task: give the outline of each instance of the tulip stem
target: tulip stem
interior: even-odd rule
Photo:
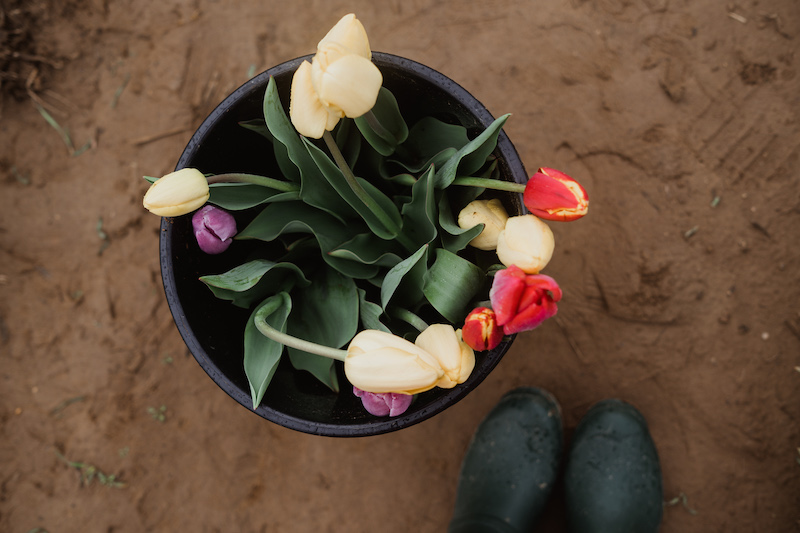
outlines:
[[[457,177],[451,184],[456,185],[478,187],[518,193],[524,193],[525,185],[523,184],[501,180],[487,178],[469,177]]]
[[[254,322],[258,330],[267,337],[283,345],[328,358],[344,361],[347,355],[346,350],[337,349],[321,345],[292,336],[282,332],[274,328],[265,321],[266,317],[271,311],[268,305],[259,311],[254,318]]]
[[[407,323],[416,329],[421,332],[428,328],[430,326],[418,316],[409,310],[403,308],[395,307],[389,312],[395,317]]]
[[[296,192],[300,190],[300,185],[293,183],[258,175],[239,173],[227,173],[207,177],[208,184],[221,183],[244,183],[253,184],[269,188],[283,192]]]
[[[326,130],[322,136],[335,162],[341,171],[346,181],[350,188],[357,197],[378,219],[385,228],[396,235],[396,240],[409,251],[414,251],[419,247],[414,245],[407,236],[402,233],[400,228],[358,182],[355,176],[337,145],[330,132]]]

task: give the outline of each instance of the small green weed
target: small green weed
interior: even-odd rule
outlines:
[[[167,409],[165,405],[161,405],[161,406],[157,408],[153,407],[148,407],[147,411],[153,419],[161,423],[166,422],[166,411]]]
[[[80,482],[81,486],[88,486],[96,480],[102,485],[114,488],[121,488],[125,487],[125,483],[119,480],[115,474],[106,474],[95,466],[84,462],[71,461],[57,451],[57,456],[69,466],[77,470],[80,474]]]

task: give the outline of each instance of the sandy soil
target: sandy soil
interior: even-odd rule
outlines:
[[[613,396],[632,402],[646,415],[661,457],[667,494],[663,532],[797,531],[799,498],[800,336],[800,174],[797,169],[800,143],[800,13],[794,0],[690,0],[452,1],[226,1],[216,0],[19,2],[2,0],[2,45],[23,55],[3,56],[3,104],[0,126],[0,530],[9,532],[270,531],[444,531],[450,515],[460,460],[475,426],[504,392],[518,385],[544,386],[560,399],[570,429],[594,401]],[[558,318],[521,336],[493,374],[462,402],[429,421],[397,433],[353,440],[314,437],[277,427],[248,412],[221,392],[186,352],[164,300],[158,265],[158,219],[142,210],[143,176],[170,172],[191,133],[218,102],[255,72],[308,52],[340,15],[353,10],[365,22],[374,49],[405,56],[440,70],[465,86],[495,114],[515,113],[505,128],[530,170],[543,165],[562,169],[583,181],[593,200],[591,216],[567,227],[555,225],[557,252],[548,270],[565,288]],[[556,500],[545,519],[547,531],[563,531],[563,512]],[[37,108],[37,104],[70,133],[71,150]]]

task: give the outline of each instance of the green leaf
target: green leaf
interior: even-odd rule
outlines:
[[[426,298],[439,313],[452,323],[457,324],[461,322],[467,314],[470,301],[483,284],[485,276],[482,270],[470,262],[449,251],[440,248],[436,250],[436,258],[434,264],[428,271],[425,277],[423,292]]]
[[[440,232],[443,248],[453,253],[456,253],[466,248],[470,241],[476,237],[482,232],[484,225],[480,224],[468,229],[462,229],[457,222],[457,218],[453,213],[450,205],[449,196],[451,189],[444,190],[439,201],[439,213],[438,222],[443,232]]]
[[[300,195],[296,192],[281,192],[258,185],[242,183],[217,183],[209,185],[210,196],[208,202],[228,210],[242,210],[270,202],[298,200]]]
[[[414,303],[421,298],[424,275],[427,267],[426,262],[427,258],[428,244],[421,247],[412,255],[394,266],[386,275],[381,286],[381,305],[384,311],[402,283],[404,289],[399,297],[404,302],[410,302]]]
[[[389,160],[394,163],[400,164],[413,173],[419,172],[433,163],[438,168],[470,141],[465,127],[458,125],[448,124],[432,117],[425,117],[418,121],[409,132],[408,139],[396,151],[396,157]]]
[[[284,332],[287,318],[291,309],[291,299],[287,293],[282,292],[267,299],[254,310],[245,326],[244,339],[244,369],[250,386],[253,409],[257,408],[261,401],[278,365],[284,346],[263,335],[256,327],[254,320],[257,313],[263,308],[268,308],[268,315],[265,321],[278,330]]]
[[[199,280],[207,285],[218,298],[225,300],[229,300],[238,307],[248,308],[254,303],[262,299],[269,293],[274,293],[278,290],[287,290],[296,284],[302,287],[307,286],[310,282],[296,265],[289,263],[277,263],[267,260],[259,259],[237,266],[223,274],[202,276]]]
[[[380,330],[388,333],[392,333],[391,330],[380,321],[380,317],[383,312],[383,310],[380,305],[367,300],[367,294],[365,290],[358,288],[359,302],[359,314],[362,325],[364,329]]]
[[[412,186],[412,201],[403,206],[402,211],[403,219],[402,232],[408,236],[412,242],[419,246],[430,243],[437,237],[436,218],[437,220],[435,192],[433,185],[433,166]]]
[[[335,137],[336,143],[350,168],[354,168],[358,160],[361,150],[362,138],[353,120],[345,118],[341,120],[337,128]]]
[[[329,252],[329,255],[362,263],[372,265],[391,268],[401,261],[401,257],[397,254],[401,252],[394,241],[387,241],[379,238],[371,233],[362,233]]]
[[[333,392],[337,393],[340,391],[340,387],[336,370],[335,361],[332,359],[302,351],[291,347],[287,347],[287,351],[292,365],[296,370],[306,371],[310,373]]]
[[[403,173],[392,176],[389,176],[385,178],[389,181],[399,186],[404,187],[412,187],[417,180],[413,175],[406,173]]]
[[[482,167],[496,146],[497,139],[502,127],[510,115],[506,114],[497,119],[474,139],[465,145],[436,172],[435,185],[437,189],[443,189],[449,186],[455,178],[459,170],[462,175],[472,175]]]
[[[409,131],[400,111],[394,95],[386,87],[381,87],[378,96],[375,106],[370,110],[375,120],[371,121],[367,114],[355,119],[355,123],[367,142],[380,154],[386,156],[391,155],[397,146],[405,141],[408,136]]]
[[[239,122],[239,125],[247,129],[255,132],[261,135],[267,139],[272,143],[274,154],[282,175],[289,181],[297,183],[301,182],[301,177],[300,172],[296,165],[289,159],[286,147],[281,142],[276,142],[264,119],[254,119],[252,120]]]
[[[308,204],[317,207],[342,220],[346,219],[355,214],[353,210],[336,192],[323,175],[311,157],[303,142],[288,118],[281,103],[274,80],[272,77],[268,84],[263,105],[266,123],[275,140],[286,148],[288,158],[299,169],[301,186],[300,197]],[[280,164],[280,159],[276,148],[276,155]],[[286,178],[292,179],[291,175]]]
[[[331,268],[323,268],[310,285],[293,293],[293,312],[289,318],[287,331],[290,335],[319,344],[336,348],[342,347],[352,339],[358,330],[359,300],[355,281]],[[334,360],[292,348],[287,348],[292,364],[296,369],[309,371],[322,382],[334,391],[338,393],[339,387],[334,365]]]
[[[296,233],[313,235],[318,242],[322,258],[325,262],[345,275],[358,279],[366,279],[375,276],[379,270],[379,266],[363,264],[328,254],[352,238],[352,233],[360,233],[358,225],[352,222],[347,226],[327,213],[302,202],[282,202],[268,205],[252,222],[237,235],[235,239],[256,239],[270,242],[282,235]]]
[[[253,119],[253,120],[241,121],[238,124],[242,127],[249,130],[259,134],[271,141],[273,141],[273,137],[268,128],[264,119]]]
[[[293,292],[294,310],[289,320],[288,330],[290,334],[315,343],[336,348],[340,348],[349,342],[357,332],[358,322],[358,296],[355,281],[332,268],[321,268],[310,284]]]
[[[426,159],[419,160],[415,159],[414,160],[396,159],[387,160],[383,168],[390,168],[390,164],[400,165],[399,166],[412,174],[416,174],[432,166],[436,168],[440,168],[452,157],[458,152],[455,148],[447,148]],[[388,173],[385,169],[383,173]],[[390,176],[388,179],[394,178]]]
[[[360,199],[347,182],[339,167],[332,161],[328,155],[307,139],[303,138],[307,150],[328,182],[333,188],[361,217],[367,224],[372,232],[384,239],[393,239],[398,234],[386,227],[371,209]],[[401,228],[402,220],[400,214],[393,202],[375,186],[361,178],[356,178],[358,182],[366,192],[389,217],[395,223],[397,228]]]

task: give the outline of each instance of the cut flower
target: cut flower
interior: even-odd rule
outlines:
[[[304,61],[294,75],[291,87],[290,116],[295,129],[302,135],[312,138],[321,138],[325,132],[333,129],[342,117],[357,118],[368,112],[375,104],[383,79],[381,72],[371,60],[371,53],[367,36],[362,24],[352,13],[341,19],[318,44],[317,51],[311,63]]]
[[[508,267],[515,265],[527,274],[535,274],[542,270],[551,259],[555,245],[552,230],[543,222],[533,215],[524,215],[509,218],[503,231],[498,235],[497,253],[498,257],[503,264]]]
[[[462,330],[463,340],[474,350],[481,351],[494,349],[501,341],[504,334],[502,329],[497,323],[496,313],[492,309],[485,307],[478,307],[469,313],[465,320],[465,323]]]
[[[588,196],[584,188],[575,180],[559,170],[543,167],[530,178],[525,188],[523,199],[525,206],[535,215],[546,220],[559,221],[572,221],[587,215],[589,202]]]
[[[153,214],[164,217],[172,217],[187,214],[203,206],[209,198],[209,186],[206,178],[199,170],[192,168],[185,168],[166,175],[154,182],[145,194],[142,205]]]
[[[433,324],[420,333],[415,341],[416,345],[435,357],[445,372],[436,385],[443,388],[451,388],[458,384],[462,383],[468,378],[475,366],[475,357],[472,348],[463,341],[460,330],[455,330],[450,324]]]
[[[468,244],[482,250],[492,250],[496,249],[499,234],[503,231],[509,216],[499,199],[475,200],[469,203],[458,215],[458,225],[463,229],[469,229],[479,224],[484,224],[483,231]]]
[[[433,388],[444,375],[444,371],[435,357],[420,347],[398,336],[378,330],[364,330],[357,334],[349,344],[344,364],[346,376],[352,385],[366,391],[376,393],[387,393],[416,394]]]
[[[413,399],[413,395],[394,393],[374,393],[365,391],[353,386],[353,392],[355,396],[360,398],[366,411],[375,416],[387,416],[394,417],[403,414],[411,404]]]
[[[206,205],[195,213],[192,218],[192,223],[194,234],[199,246],[205,253],[213,255],[224,252],[232,244],[232,237],[236,235],[237,229],[235,219],[231,214],[220,208],[210,205]]]
[[[557,302],[562,298],[562,291],[554,279],[545,275],[528,275],[517,267],[513,265],[496,273],[490,293],[491,304],[497,318],[497,324],[503,327],[504,333],[508,335],[536,328],[543,322],[557,313]]]

